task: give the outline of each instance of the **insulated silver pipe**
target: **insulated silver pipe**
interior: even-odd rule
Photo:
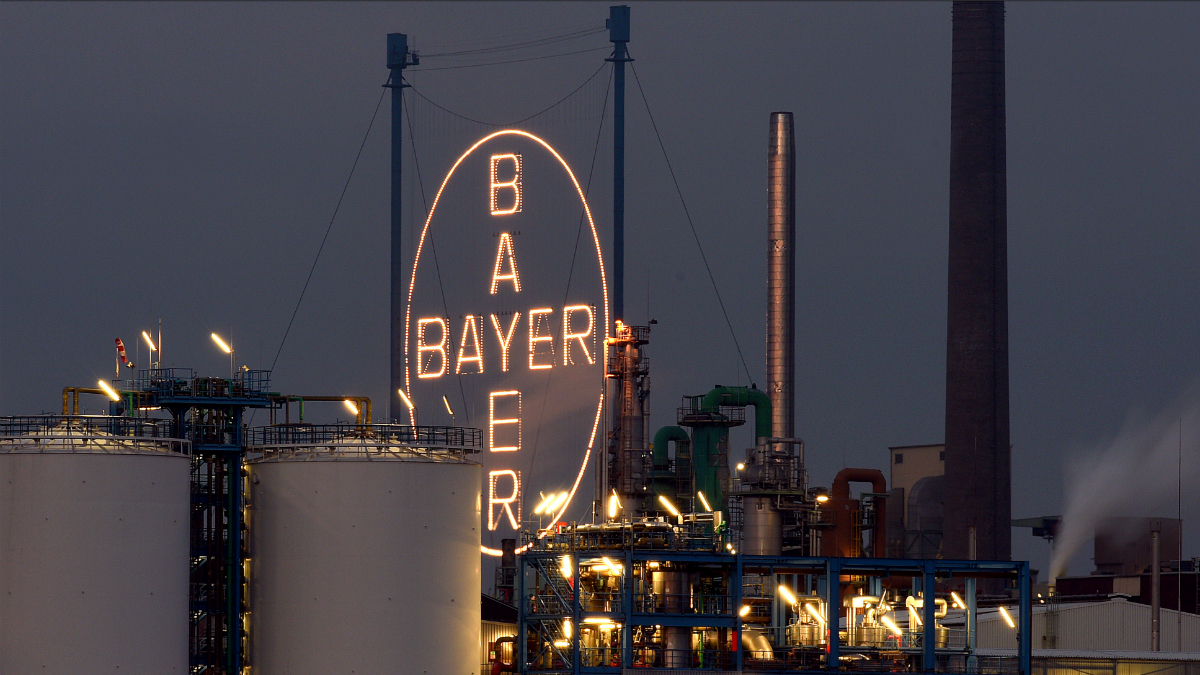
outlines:
[[[768,287],[766,341],[767,392],[772,408],[772,436],[794,438],[795,368],[795,147],[792,112],[775,112],[770,115],[768,159],[768,242],[767,263]],[[776,446],[783,451],[785,446]]]

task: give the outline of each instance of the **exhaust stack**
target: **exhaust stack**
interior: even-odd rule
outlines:
[[[767,394],[772,408],[772,437],[794,438],[795,368],[795,144],[793,130],[793,114],[789,112],[775,112],[770,115],[768,159],[768,240],[767,263],[768,287],[766,341]],[[776,444],[774,450],[787,451],[787,446]]]
[[[1008,561],[1011,557],[1011,463],[1010,458],[1007,269],[1004,3],[957,1],[953,3],[947,351],[945,433],[945,489],[944,556],[950,559],[967,559],[970,527],[975,527],[978,559]]]

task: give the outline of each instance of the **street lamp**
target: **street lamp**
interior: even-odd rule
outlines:
[[[399,397],[400,395],[402,401],[411,413],[413,426],[417,426],[417,410],[414,404],[402,389],[398,389]]]
[[[221,350],[230,355],[230,380],[233,380],[234,368],[234,349],[220,337],[216,333],[212,333],[211,337]]]

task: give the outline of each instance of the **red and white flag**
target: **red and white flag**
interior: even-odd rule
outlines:
[[[119,357],[122,364],[126,364],[127,362],[126,350],[122,341],[120,338],[116,338],[115,342]]]

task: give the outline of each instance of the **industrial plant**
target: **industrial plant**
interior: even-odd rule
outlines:
[[[420,62],[403,33],[386,36],[392,119],[391,397],[382,416],[369,397],[273,390],[270,372],[237,365],[221,334],[211,340],[231,357],[228,374],[162,366],[162,334],[142,336],[154,360],[148,368],[118,367],[126,375],[93,383],[64,383],[61,413],[0,418],[0,674],[91,673],[265,675],[351,673],[819,673],[845,671],[1032,675],[1071,668],[1138,674],[1158,668],[1147,649],[1200,650],[1195,601],[1160,610],[1157,546],[1152,581],[1114,552],[1108,587],[1063,578],[1057,590],[1039,586],[1029,562],[1011,560],[1003,2],[954,2],[945,445],[893,447],[889,474],[868,466],[817,477],[806,470],[804,432],[796,422],[796,139],[792,112],[770,112],[765,131],[767,200],[766,249],[766,378],[762,385],[718,384],[704,392],[655,392],[658,401],[676,401],[674,423],[654,430],[649,422],[654,323],[631,325],[624,311],[624,93],[631,10],[612,6],[608,19],[614,90],[613,241],[606,254],[585,192],[570,165],[549,141],[523,129],[499,129],[466,148],[442,181],[424,223],[401,222],[404,71]],[[1059,654],[1084,623],[1106,622],[1147,641],[1138,655]],[[478,410],[486,425],[438,426],[419,424],[425,406]],[[585,251],[535,266],[526,263],[533,240]],[[339,407],[353,419],[335,425],[305,422],[306,406]],[[454,274],[428,263],[434,234],[460,258]],[[529,449],[538,433],[552,438],[554,458],[533,460]],[[417,251],[401,250],[401,227],[423,227]],[[1200,659],[1178,654],[1171,673],[1200,673]],[[735,447],[729,430],[753,427],[753,446]],[[564,235],[543,224],[565,212],[573,225]],[[535,410],[535,391],[555,401],[553,415]],[[83,414],[80,402],[104,401],[108,414]]]

